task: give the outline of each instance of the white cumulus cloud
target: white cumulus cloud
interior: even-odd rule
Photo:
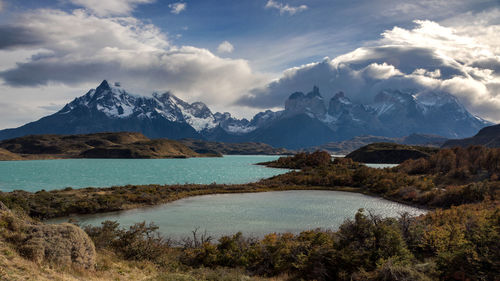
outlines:
[[[167,6],[171,9],[171,13],[175,14],[179,14],[187,8],[187,4],[182,2],[178,2],[170,4]]]
[[[117,15],[126,15],[131,13],[137,5],[141,4],[145,4],[155,2],[155,0],[70,0],[70,2],[74,4],[85,8],[100,16]]]
[[[289,4],[285,4],[277,2],[273,0],[268,0],[268,1],[265,6],[266,9],[275,9],[279,10],[280,14],[283,14],[288,13],[289,15],[293,15],[300,12],[304,11],[308,9],[308,6],[304,5],[296,6],[290,6]]]
[[[217,49],[217,52],[220,53],[229,53],[233,52],[234,48],[234,47],[231,43],[227,41],[222,41],[224,42],[220,43]]]
[[[295,91],[308,91],[316,84],[324,96],[329,98],[339,91],[343,91],[352,99],[363,102],[370,102],[376,93],[383,89],[399,89],[417,91],[428,91],[447,92],[454,95],[473,113],[493,121],[500,121],[500,58],[499,41],[494,35],[500,26],[489,23],[478,23],[475,27],[482,31],[477,31],[464,26],[446,26],[430,21],[416,21],[413,29],[396,27],[383,33],[382,38],[369,45],[332,59],[326,58],[322,61],[288,69],[276,80],[262,88],[256,88],[237,103],[263,108],[282,105],[289,94]]]

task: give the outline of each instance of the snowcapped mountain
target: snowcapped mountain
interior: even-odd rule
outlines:
[[[339,92],[330,99],[327,106],[317,87],[314,87],[312,91],[306,94],[299,92],[292,93],[285,103],[285,110],[276,112],[267,111],[256,115],[250,122],[251,125],[257,117],[269,116],[265,122],[261,122],[245,137],[252,141],[264,142],[277,146],[281,146],[294,149],[321,144],[330,141],[340,141],[363,135],[371,135],[389,137],[402,137],[416,133],[440,135],[449,138],[454,138],[473,135],[482,128],[492,123],[470,114],[458,100],[450,94],[442,92],[416,92],[385,89],[376,95],[371,102],[362,104],[354,102],[343,92]]]
[[[84,95],[75,99],[57,112],[39,120],[14,129],[8,129],[0,131],[0,139],[12,138],[29,134],[79,134],[109,131],[125,131],[140,132],[152,138],[169,138],[173,139],[188,138],[203,138],[200,132],[214,128],[219,125],[213,114],[205,104],[198,102],[190,104],[183,101],[170,93],[156,94],[150,97],[132,95],[117,85],[112,86],[105,80],[97,88],[89,91]]]
[[[372,135],[390,137],[401,137],[414,133],[439,135],[450,138],[466,137],[470,136],[491,123],[470,114],[455,97],[447,93],[429,92],[416,93],[396,90],[384,90],[377,94],[371,102],[363,104],[354,102],[345,93],[339,92],[326,103],[317,87],[307,94],[295,91],[285,102],[285,110],[275,112],[268,110],[257,114],[250,120],[233,118],[230,113],[214,113],[202,102],[187,103],[171,93],[155,94],[149,97],[132,95],[116,84],[112,87],[105,79],[98,87],[75,99],[63,107],[60,111],[36,121],[14,129],[0,130],[0,139],[11,138],[31,134],[66,134],[89,133],[108,131],[127,131],[140,132],[151,138],[169,138],[173,139],[194,138],[230,142],[263,142],[275,146],[295,149],[317,145],[333,141],[340,141],[362,135]]]
[[[136,118],[141,119],[165,119],[171,122],[187,123],[198,132],[216,127],[218,125],[213,114],[207,106],[201,102],[197,102],[190,104],[185,102],[172,94],[168,92],[161,94],[154,93],[152,97],[136,96],[128,93],[119,87],[115,86],[110,86],[105,79],[96,89],[93,89],[83,96],[75,99],[56,114],[67,114],[72,112],[78,108],[85,108],[103,113],[108,117],[114,119]]]

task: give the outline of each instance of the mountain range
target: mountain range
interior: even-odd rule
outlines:
[[[341,141],[362,135],[371,135],[387,137],[401,137],[415,133],[439,135],[448,138],[462,138],[471,136],[483,127],[493,124],[471,114],[465,108],[453,95],[442,92],[416,92],[386,89],[381,91],[368,103],[353,102],[344,92],[339,92],[327,102],[323,98],[318,88],[314,87],[310,93],[294,92],[285,102],[283,111],[265,111],[257,114],[250,120],[233,118],[230,113],[214,113],[202,102],[187,103],[169,92],[153,95],[149,97],[132,95],[120,87],[118,83],[112,86],[105,80],[97,88],[91,90],[67,104],[58,112],[17,128],[0,130],[0,140],[33,134],[83,134],[99,132],[116,132],[121,131],[140,132],[150,138],[162,138],[179,139],[188,138],[227,142],[262,142],[277,147],[296,149],[319,145],[334,141]]]

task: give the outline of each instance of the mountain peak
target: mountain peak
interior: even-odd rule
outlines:
[[[165,92],[161,94],[160,94],[156,92],[151,95],[156,98],[162,100],[160,99],[165,99],[171,97],[172,95],[169,91]]]
[[[343,91],[339,91],[339,92],[335,94],[333,98],[336,99],[345,98],[345,95]]]
[[[111,88],[108,82],[106,81],[108,80],[103,80],[100,85],[96,88],[96,91],[98,91],[111,90]]]
[[[304,93],[300,92],[295,92],[291,94],[288,99],[290,100],[297,99],[301,99],[305,97]]]
[[[313,116],[319,118],[323,118],[326,112],[326,108],[322,97],[319,92],[319,87],[314,86],[312,91],[305,95],[301,92],[296,92],[290,95],[288,99],[285,103],[285,110],[286,114],[290,116],[304,113],[310,116]]]
[[[317,86],[313,86],[313,90],[312,91],[308,93],[306,97],[308,98],[312,98],[317,97],[322,98],[321,93],[320,95],[319,88]]]
[[[337,93],[330,99],[328,110],[328,114],[332,116],[338,117],[341,114],[348,111],[353,105],[353,104],[350,99],[345,96],[344,92],[341,91]]]
[[[415,99],[413,95],[409,93],[398,90],[387,89],[381,91],[375,96],[374,101],[376,103],[383,103],[387,102],[392,103],[406,104],[415,102]]]

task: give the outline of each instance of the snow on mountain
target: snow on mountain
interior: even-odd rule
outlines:
[[[114,118],[125,118],[131,116],[134,112],[136,102],[139,96],[131,95],[121,88],[115,87],[111,87],[105,80],[96,90],[92,89],[85,95],[76,99],[64,107],[58,114],[67,114],[72,110],[79,106],[94,107],[108,116]]]
[[[172,122],[186,122],[198,132],[215,128],[219,124],[210,110],[206,105],[200,102],[188,103],[168,92],[161,94],[154,93],[151,97],[138,96],[130,94],[123,89],[117,86],[111,86],[105,79],[96,89],[92,89],[85,95],[76,99],[64,107],[58,114],[66,114],[78,107],[82,107],[93,108],[111,118],[128,118],[135,117],[143,119],[164,118]]]
[[[248,120],[244,118],[240,119],[233,118],[229,112],[220,113],[218,112],[214,114],[216,123],[218,123],[221,128],[230,133],[238,135],[248,133],[256,129],[256,126],[252,126]]]

